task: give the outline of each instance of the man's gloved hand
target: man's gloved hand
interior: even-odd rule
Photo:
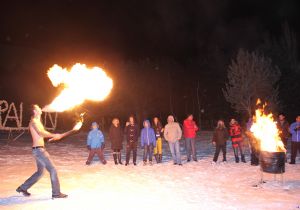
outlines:
[[[90,150],[91,150],[91,148],[88,144],[87,146],[87,149]]]
[[[105,143],[102,143],[101,145],[101,149],[104,149],[105,147]]]

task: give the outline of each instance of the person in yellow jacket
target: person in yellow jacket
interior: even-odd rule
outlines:
[[[154,117],[153,120],[153,128],[155,132],[156,138],[156,146],[154,148],[154,156],[156,160],[157,163],[161,163],[162,161],[162,137],[164,129],[158,117]]]

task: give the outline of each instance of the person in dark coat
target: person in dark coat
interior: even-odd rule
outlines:
[[[228,139],[229,135],[224,123],[224,121],[220,120],[219,120],[217,124],[217,126],[214,132],[212,142],[216,147],[216,148],[213,160],[213,164],[215,164],[217,162],[220,151],[222,150],[223,156],[223,162],[226,162],[226,142]]]
[[[284,145],[284,146],[287,151],[287,147],[288,139],[290,136],[289,126],[290,126],[287,120],[286,119],[285,115],[282,113],[280,113],[278,117],[277,127],[279,131],[279,135],[281,140]],[[287,156],[284,158],[286,159],[285,161],[287,162]]]
[[[129,118],[129,122],[126,122],[125,132],[124,130],[124,132],[127,140],[126,151],[126,166],[129,165],[130,155],[132,150],[133,156],[133,164],[136,165],[137,153],[137,149],[139,133],[139,129],[137,125],[133,116],[130,116]]]
[[[279,135],[285,147],[286,150],[287,148],[287,143],[288,139],[290,136],[289,126],[290,126],[288,122],[285,118],[286,118],[284,114],[282,113],[278,115],[279,122],[278,120],[277,126],[279,130],[280,134]]]
[[[122,165],[123,164],[121,160],[121,154],[123,139],[123,133],[120,127],[120,123],[118,118],[115,118],[112,120],[112,124],[109,130],[109,136],[111,143],[111,148],[113,151],[113,156],[115,164],[117,165],[118,163]]]

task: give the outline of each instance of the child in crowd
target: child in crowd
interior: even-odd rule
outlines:
[[[153,128],[151,128],[150,122],[147,120],[145,120],[143,124],[144,126],[144,127],[141,132],[141,145],[144,150],[143,161],[145,166],[147,163],[147,155],[149,159],[149,164],[152,165],[153,148],[156,146],[156,138],[155,133]]]
[[[91,130],[89,133],[87,139],[87,147],[89,151],[89,155],[87,161],[86,160],[86,165],[90,165],[92,161],[95,154],[97,154],[99,158],[100,161],[104,164],[106,164],[106,161],[104,157],[103,151],[105,146],[104,141],[104,137],[103,133],[99,130],[99,127],[97,123],[93,121]]]

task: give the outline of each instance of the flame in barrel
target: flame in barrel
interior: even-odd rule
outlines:
[[[279,135],[279,130],[278,130],[276,122],[274,121],[272,113],[268,114],[265,114],[265,110],[266,104],[260,108],[256,109],[255,114],[253,118],[253,125],[252,125],[250,130],[256,138],[260,143],[260,150],[262,151],[275,152],[286,152],[286,150],[282,141]],[[258,99],[257,106],[261,103]]]

